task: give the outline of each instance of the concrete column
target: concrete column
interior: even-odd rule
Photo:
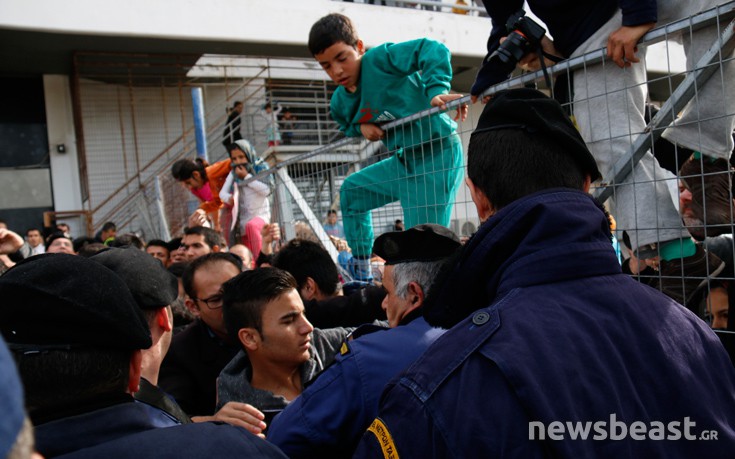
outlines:
[[[76,142],[69,77],[65,75],[43,75],[43,81],[49,146],[50,164],[55,211],[75,211],[83,209],[82,202],[78,157]],[[60,153],[57,147],[62,144],[66,153]]]

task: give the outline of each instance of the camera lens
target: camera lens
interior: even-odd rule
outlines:
[[[510,34],[501,46],[506,52],[506,53],[510,55],[513,62],[516,63],[522,58],[525,53],[528,46],[528,41],[523,35],[516,31]]]

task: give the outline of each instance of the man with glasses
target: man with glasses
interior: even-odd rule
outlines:
[[[172,395],[183,409],[191,416],[194,422],[216,420],[248,428],[253,425],[253,416],[257,414],[249,407],[244,404],[234,403],[227,404],[215,414],[216,394],[216,380],[220,372],[239,350],[239,346],[230,340],[226,331],[223,318],[221,287],[223,283],[239,274],[242,270],[242,263],[238,257],[228,253],[211,253],[195,259],[187,268],[183,275],[182,280],[187,296],[185,303],[188,309],[196,316],[196,320],[180,333],[174,336],[169,352],[163,362],[158,385]]]

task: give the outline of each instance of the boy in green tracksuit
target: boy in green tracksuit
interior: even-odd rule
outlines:
[[[330,14],[317,21],[312,27],[309,38],[309,50],[333,81],[339,85],[332,97],[330,107],[332,117],[347,136],[362,136],[371,141],[382,140],[391,153],[390,157],[348,176],[341,187],[340,199],[346,238],[358,263],[358,280],[370,280],[369,260],[373,242],[371,210],[399,200],[403,208],[406,229],[423,222],[448,226],[456,192],[461,181],[463,168],[463,153],[455,122],[445,113],[426,116],[404,125],[385,131],[379,125],[437,106],[446,108],[446,103],[463,96],[459,94],[448,94],[452,76],[449,50],[441,43],[426,38],[396,44],[388,43],[366,51],[349,18],[339,14]],[[462,105],[458,110],[456,119],[465,120],[468,106]]]

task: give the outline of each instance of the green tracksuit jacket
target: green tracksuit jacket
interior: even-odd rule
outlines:
[[[341,188],[341,202],[345,234],[355,256],[370,256],[373,240],[371,210],[399,200],[403,208],[406,228],[422,223],[435,223],[448,226],[456,192],[462,178],[463,158],[461,143],[455,132],[456,124],[447,114],[436,114],[387,130],[383,141],[390,152],[390,157],[348,176]],[[361,136],[360,123],[382,124],[431,108],[430,101],[436,95],[448,93],[452,76],[449,50],[441,43],[426,38],[396,44],[385,44],[369,50],[361,57],[360,76],[355,94],[340,86],[333,95],[330,106],[332,116],[347,136]]]

